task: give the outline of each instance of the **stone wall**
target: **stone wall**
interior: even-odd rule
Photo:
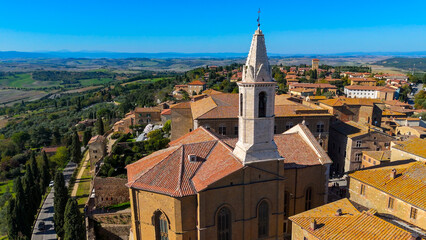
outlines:
[[[96,177],[93,181],[93,187],[95,191],[95,203],[96,208],[105,207],[112,205],[129,201],[129,195],[128,188],[124,185],[127,183],[127,179],[110,177],[104,178],[100,177]]]
[[[362,183],[356,179],[350,178],[349,187],[350,200],[351,200],[365,207],[369,208],[373,208],[377,210],[381,214],[387,214],[395,216],[403,220],[419,227],[426,230],[426,211],[425,211],[417,207],[417,215],[416,219],[410,219],[410,213],[412,205],[400,199],[394,197],[380,190],[370,186],[364,183],[365,189],[364,194],[361,194],[361,187]],[[394,199],[393,208],[388,208],[388,203],[391,196]]]

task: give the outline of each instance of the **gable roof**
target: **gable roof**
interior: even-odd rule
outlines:
[[[191,82],[187,85],[205,85],[206,83],[199,80],[195,80]]]
[[[126,166],[128,177],[127,187],[165,194],[174,197],[181,197],[195,194],[205,189],[212,184],[225,177],[243,168],[243,164],[238,158],[233,155],[233,149],[238,139],[221,139],[202,127],[200,127],[176,140],[171,142],[169,148],[158,151],[135,162]],[[285,133],[274,136],[280,154],[285,158],[284,162],[286,168],[306,167],[314,165],[331,164],[331,161],[325,152],[317,142],[307,127],[299,124],[294,127]],[[190,162],[188,155],[195,155],[197,160]]]
[[[426,140],[424,139],[417,138],[413,138],[406,141],[398,142],[393,142],[396,144],[391,147],[392,148],[398,149],[418,156],[419,156],[423,158],[426,158]]]
[[[376,216],[374,216],[375,212],[374,210],[359,212],[352,204],[349,200],[345,198],[293,216],[288,219],[321,240],[338,239],[380,240],[385,239],[411,239],[411,233],[383,220]],[[342,209],[342,214],[338,216],[334,215],[338,209]],[[315,230],[311,228],[311,224],[314,220],[316,224]]]
[[[320,100],[319,102],[329,106],[334,106],[353,105],[363,105],[372,106],[376,103],[381,103],[382,101],[378,99],[355,98],[350,98],[341,97],[337,98],[324,100]]]
[[[374,187],[401,200],[424,210],[426,210],[426,167],[424,162],[413,162],[407,164],[364,170],[360,170],[348,175],[352,178]],[[396,177],[391,180],[390,173],[394,168],[396,171]]]

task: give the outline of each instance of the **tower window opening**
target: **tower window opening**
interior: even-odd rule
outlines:
[[[259,97],[258,116],[261,117],[266,117],[266,104],[267,100],[265,92],[261,92],[260,94],[259,92]]]

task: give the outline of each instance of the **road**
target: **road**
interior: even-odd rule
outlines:
[[[53,220],[54,208],[53,204],[54,198],[54,188],[52,188],[43,205],[37,220],[31,239],[34,240],[51,240],[56,239],[56,233],[54,229]],[[74,170],[77,166],[75,163],[69,162],[65,168],[63,172],[66,184],[68,187],[71,176]],[[46,230],[40,232],[37,227],[41,221],[44,221],[46,226]]]

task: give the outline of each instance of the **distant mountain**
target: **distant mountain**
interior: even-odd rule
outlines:
[[[0,51],[0,59],[21,59],[44,58],[111,58],[115,59],[120,58],[243,58],[247,57],[247,53],[233,53],[229,52],[219,53],[181,53],[173,52],[151,53],[132,53],[110,52],[82,51],[77,52],[63,51],[39,52],[28,52],[6,51]],[[323,56],[327,57],[338,56],[342,57],[357,56],[372,56],[417,57],[421,57],[426,56],[426,51],[418,51],[416,52],[351,52],[331,54],[288,54],[270,53],[269,57],[319,57]]]

